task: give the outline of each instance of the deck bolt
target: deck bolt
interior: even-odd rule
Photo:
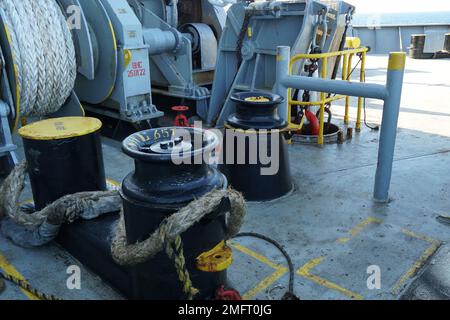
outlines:
[[[168,150],[169,148],[169,143],[165,142],[161,142],[160,144],[160,148],[163,150]]]
[[[342,131],[339,131],[338,133],[337,140],[338,144],[343,144],[344,142],[344,136]]]
[[[178,137],[180,138],[176,138],[174,141],[176,146],[180,145],[183,141],[183,137]]]
[[[347,139],[349,140],[353,138],[353,128],[347,128]]]

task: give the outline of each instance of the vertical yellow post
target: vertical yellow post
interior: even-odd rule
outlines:
[[[359,132],[361,131],[361,119],[363,103],[363,98],[359,96],[358,101],[357,119],[356,124],[356,131]],[[360,81],[363,82],[365,82],[365,68],[366,56],[366,52],[362,52],[361,61]]]
[[[348,54],[344,54],[343,64],[342,69],[342,80],[345,81],[346,81],[348,76],[347,74],[348,58]],[[349,105],[346,100],[345,111],[344,122],[346,124],[350,123],[349,122]]]
[[[347,60],[348,60],[347,66],[346,69],[346,78],[345,80],[349,81],[351,77],[352,63],[353,58],[354,54],[350,54]],[[345,123],[348,124],[349,122],[349,114],[350,98],[348,95],[346,98],[346,103],[345,105],[347,120]]]
[[[326,93],[322,92],[320,94],[321,99],[320,112],[320,128],[319,133],[318,142],[319,146],[324,144],[324,125],[325,107]],[[325,57],[322,62],[321,78],[326,80],[327,76],[327,69],[328,59],[329,58]]]
[[[292,108],[291,99],[294,100],[290,97],[292,97],[292,90],[290,87],[288,90],[288,98],[287,96],[288,102],[288,117],[287,115],[288,127],[291,128],[292,126]]]

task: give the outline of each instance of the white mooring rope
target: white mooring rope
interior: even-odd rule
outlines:
[[[76,75],[76,61],[75,50],[71,34],[64,15],[56,0],[0,0],[0,14],[9,31],[13,57],[18,73],[18,84],[20,96],[20,116],[40,116],[50,114],[59,110],[71,93],[74,87]]]

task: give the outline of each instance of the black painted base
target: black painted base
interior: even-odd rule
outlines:
[[[116,213],[112,213],[91,221],[78,221],[62,229],[58,238],[57,242],[84,265],[94,272],[126,298],[136,300],[178,300],[185,299],[172,262],[170,262],[164,252],[159,253],[151,261],[137,267],[122,267],[115,263],[112,257],[110,248],[113,232],[120,216]],[[195,299],[214,299],[216,289],[222,285],[226,285],[226,272],[214,273],[206,273],[199,271],[195,268],[195,258],[186,254],[187,265],[194,285],[201,292]],[[183,238],[186,252],[190,252],[192,246],[199,247],[199,242],[187,241],[186,237],[193,237],[197,234],[201,239],[201,234],[195,226]],[[205,251],[211,249],[210,244],[207,240],[204,244]]]

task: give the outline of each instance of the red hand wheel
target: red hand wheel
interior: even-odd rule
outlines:
[[[177,112],[177,115],[174,121],[174,126],[177,127],[191,127],[189,124],[188,119],[184,113],[190,110],[190,108],[186,106],[175,106],[171,108],[173,112],[174,111]]]

